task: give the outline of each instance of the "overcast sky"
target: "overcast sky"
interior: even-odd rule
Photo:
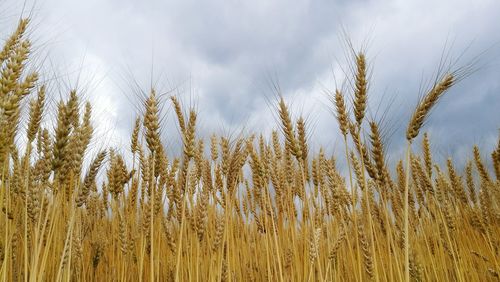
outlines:
[[[170,1],[92,0],[80,1],[58,0],[27,1],[24,14],[33,13],[32,37],[36,47],[36,62],[51,73],[46,75],[56,92],[78,86],[94,104],[95,120],[108,143],[115,146],[127,146],[134,119],[139,112],[138,88],[147,91],[152,83],[163,96],[165,114],[163,135],[165,144],[175,147],[180,141],[167,98],[171,94],[179,95],[186,106],[193,105],[199,110],[199,134],[210,132],[221,134],[237,133],[242,127],[247,132],[266,132],[278,126],[273,110],[276,97],[272,86],[278,84],[295,117],[303,114],[308,120],[312,145],[316,149],[321,145],[332,151],[341,149],[337,123],[330,111],[332,106],[325,93],[346,84],[342,70],[348,69],[345,33],[350,38],[355,49],[364,48],[367,52],[371,74],[368,117],[382,122],[389,149],[399,159],[407,121],[419,98],[435,77],[443,52],[451,59],[459,59],[455,67],[465,66],[478,56],[477,69],[456,86],[439,103],[424,129],[430,132],[433,150],[443,158],[452,155],[461,158],[469,154],[474,142],[490,150],[498,139],[500,124],[500,0],[394,1],[235,1]],[[12,29],[24,8],[21,0],[0,0],[0,34],[3,40]]]

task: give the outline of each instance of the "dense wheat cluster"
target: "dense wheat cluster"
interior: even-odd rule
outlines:
[[[4,44],[0,58],[0,281],[365,281],[499,281],[500,271],[499,259],[500,207],[500,139],[494,152],[483,152],[476,146],[471,146],[471,159],[462,171],[456,168],[452,159],[441,165],[433,161],[429,136],[420,133],[426,117],[439,98],[457,81],[456,72],[444,73],[416,107],[407,128],[408,151],[394,169],[389,166],[379,123],[366,117],[368,90],[366,59],[362,52],[355,54],[352,89],[334,91],[332,101],[346,150],[339,155],[327,155],[323,149],[313,153],[308,146],[308,129],[304,118],[294,119],[285,101],[279,97],[276,106],[280,123],[271,136],[255,135],[230,138],[214,135],[206,141],[197,136],[197,113],[192,109],[185,109],[174,95],[169,101],[177,116],[177,121],[163,121],[160,117],[161,103],[153,89],[142,106],[144,115],[137,117],[128,148],[109,148],[91,154],[89,145],[93,137],[92,106],[82,102],[77,91],[72,91],[57,104],[56,122],[45,127],[47,87],[41,83],[36,72],[29,72],[28,63],[31,46],[26,34],[28,20],[21,20],[16,30]],[[176,122],[182,137],[183,150],[178,156],[166,149],[160,134],[162,122]],[[343,175],[336,166],[337,159],[348,164],[348,174]],[[122,153],[131,150],[133,161]]]

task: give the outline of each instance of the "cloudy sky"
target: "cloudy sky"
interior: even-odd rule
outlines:
[[[446,66],[463,67],[474,61],[475,72],[471,73],[443,98],[427,123],[425,130],[430,132],[434,152],[443,157],[453,155],[459,158],[468,155],[472,144],[476,143],[489,150],[497,140],[500,126],[500,0],[392,1],[311,1],[306,0],[206,1],[58,0],[27,1],[25,8],[20,0],[0,0],[0,36],[5,38],[21,14],[33,14],[32,37],[37,48],[35,64],[42,65],[57,95],[63,95],[66,89],[77,87],[94,103],[95,120],[105,141],[116,146],[127,145],[133,121],[140,110],[138,94],[154,85],[165,101],[164,142],[174,148],[180,141],[167,98],[172,94],[179,95],[186,106],[193,105],[199,110],[199,133],[235,134],[244,127],[245,132],[267,132],[278,125],[273,110],[276,100],[274,85],[279,85],[282,94],[291,106],[295,117],[302,115],[307,118],[312,144],[316,149],[321,145],[332,151],[339,147],[338,128],[326,93],[343,86],[348,94],[344,72],[349,72],[347,37],[352,41],[354,48],[366,50],[371,72],[368,118],[381,121],[390,151],[397,153],[401,150],[407,121],[419,98],[434,80],[441,58],[447,58]]]

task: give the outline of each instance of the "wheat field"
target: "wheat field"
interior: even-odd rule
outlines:
[[[176,124],[182,136],[182,152],[168,152],[161,139],[160,102],[153,88],[141,106],[143,115],[138,115],[127,148],[106,148],[96,153],[91,152],[91,141],[95,138],[91,104],[84,102],[77,91],[72,91],[57,104],[56,122],[46,128],[48,88],[29,66],[32,46],[26,32],[29,20],[24,18],[2,46],[0,59],[0,281],[388,281],[499,281],[500,197],[500,141],[493,152],[486,152],[471,143],[470,158],[462,172],[450,157],[443,165],[433,160],[430,136],[424,132],[426,118],[439,100],[464,74],[458,69],[444,73],[414,108],[406,130],[407,149],[403,156],[390,156],[399,160],[394,167],[390,167],[379,123],[367,118],[368,79],[365,53],[354,52],[352,87],[332,92],[331,105],[336,114],[332,119],[332,127],[339,127],[343,144],[337,155],[327,155],[323,149],[315,152],[309,150],[307,124],[304,118],[294,119],[286,101],[279,95],[274,106],[280,122],[270,136],[259,134],[231,137],[213,135],[205,140],[197,135],[197,111],[182,105],[178,96],[168,99],[177,117]],[[347,162],[346,173],[341,173],[336,161]],[[129,161],[122,151],[130,151],[133,157]]]

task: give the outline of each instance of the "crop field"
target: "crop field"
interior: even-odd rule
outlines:
[[[452,158],[438,163],[431,151],[432,137],[424,128],[430,111],[439,111],[439,101],[468,71],[460,68],[444,71],[413,108],[411,118],[404,122],[406,135],[396,136],[407,143],[406,151],[389,162],[380,123],[367,115],[369,78],[364,51],[352,51],[352,84],[331,92],[332,126],[340,129],[341,149],[332,154],[323,149],[311,150],[307,119],[295,115],[281,94],[272,101],[279,122],[269,136],[261,133],[200,137],[197,109],[184,106],[178,96],[171,96],[163,106],[154,88],[147,91],[149,95],[137,107],[141,109],[126,147],[94,149],[96,123],[93,119],[92,106],[75,90],[65,94],[50,113],[46,98],[53,89],[42,82],[42,74],[30,66],[32,46],[27,28],[31,21],[23,18],[0,48],[0,281],[500,281],[500,139],[492,152],[470,143],[470,158],[462,170]],[[169,150],[160,134],[165,122],[175,123],[182,137],[181,152]],[[164,107],[172,107],[177,120],[162,120],[160,110]],[[338,162],[347,163],[347,167],[340,171]],[[51,123],[43,122],[50,117],[56,120]]]

